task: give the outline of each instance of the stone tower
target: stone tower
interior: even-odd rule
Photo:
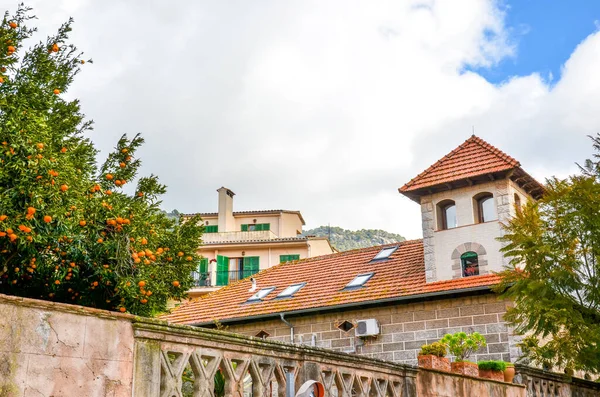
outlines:
[[[538,199],[543,192],[543,186],[523,170],[518,161],[474,135],[458,147],[400,188],[400,192],[421,205],[426,278],[427,282],[440,281],[485,274],[502,270],[507,261],[500,251],[502,244],[496,239],[504,234],[501,224],[513,216],[518,207],[531,199]]]

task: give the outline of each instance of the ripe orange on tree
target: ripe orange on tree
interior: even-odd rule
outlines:
[[[9,24],[9,25],[12,29],[16,29],[18,26],[18,24],[16,22],[12,21]]]
[[[52,222],[52,217],[48,215],[45,215],[43,218],[44,222],[48,223]]]

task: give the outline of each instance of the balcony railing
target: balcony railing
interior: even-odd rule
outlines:
[[[224,286],[236,281],[249,277],[257,272],[253,270],[237,270],[233,271],[216,271],[216,286]]]
[[[226,232],[208,233],[204,233],[202,237],[204,243],[210,243],[212,244],[224,242],[241,241],[264,240],[271,240],[279,237],[271,231],[237,231],[235,232]]]
[[[211,272],[202,273],[194,271],[192,275],[194,282],[194,287],[201,287],[224,286],[228,285],[233,282],[249,277],[256,273],[256,271],[250,270],[235,270],[233,271],[218,271],[214,272],[216,277],[216,284],[213,284],[212,281]]]
[[[194,286],[199,287],[210,287],[211,285],[211,280],[210,273],[208,272],[202,273],[194,271],[193,273],[192,271],[192,276],[194,280]]]

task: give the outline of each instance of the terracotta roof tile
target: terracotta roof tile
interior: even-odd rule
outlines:
[[[516,160],[477,136],[473,135],[462,144],[400,188],[400,192],[408,192],[424,188],[477,176],[509,170],[515,168],[520,167],[520,163]]]
[[[257,281],[258,288],[276,287],[262,302],[245,303],[255,292],[249,292],[252,283],[248,279],[240,281],[192,301],[183,304],[164,317],[172,323],[195,324],[211,323],[215,320],[229,320],[268,315],[275,315],[281,312],[289,313],[309,309],[331,308],[342,305],[366,303],[382,300],[391,300],[409,296],[444,291],[449,291],[494,285],[499,281],[496,275],[475,276],[456,280],[431,283],[426,283],[422,240],[413,240],[399,243],[350,251],[284,263],[262,271],[254,276]],[[351,290],[343,289],[357,274],[374,272],[373,277],[367,281],[364,287]],[[277,299],[277,295],[290,285],[303,282],[307,284],[291,298]],[[396,245],[400,246],[387,260],[371,261],[382,248]]]

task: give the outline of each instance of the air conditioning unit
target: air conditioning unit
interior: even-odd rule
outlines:
[[[380,334],[380,327],[378,321],[375,319],[367,319],[365,320],[358,320],[357,325],[355,329],[355,334],[359,337],[374,336]]]

